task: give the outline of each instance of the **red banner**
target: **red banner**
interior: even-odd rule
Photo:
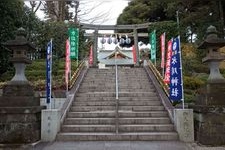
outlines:
[[[168,40],[167,56],[166,65],[166,69],[164,78],[164,82],[168,84],[170,83],[170,67],[171,63],[172,51],[172,44],[173,40],[172,38],[169,42]]]
[[[161,68],[164,68],[165,66],[165,33],[164,33],[160,36],[161,50]]]
[[[136,50],[134,44],[132,47],[133,59],[135,65],[137,62]]]
[[[89,64],[92,65],[93,63],[93,48],[91,44],[89,55]]]
[[[65,56],[66,54],[66,58],[65,62],[66,60],[65,65],[65,82],[68,83],[69,79],[68,78],[70,70],[70,43],[68,39],[66,41],[66,49]]]

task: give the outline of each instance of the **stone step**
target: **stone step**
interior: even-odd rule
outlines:
[[[112,89],[108,88],[109,89],[105,88],[99,87],[101,88],[93,89],[86,89],[88,88],[83,89],[79,89],[78,92],[81,93],[94,92],[115,92],[115,88],[110,88]]]
[[[75,97],[69,112],[68,112],[60,131],[57,136],[57,140],[62,141],[95,141],[99,140],[106,141],[115,141],[126,140],[130,141],[135,140],[144,140],[149,141],[154,140],[178,140],[178,135],[175,131],[168,114],[161,102],[154,86],[148,77],[144,69],[142,68],[126,68],[118,67],[119,91],[119,101],[118,120],[116,118],[115,79],[115,68],[107,69],[90,68],[87,73]],[[119,133],[116,135],[116,121],[118,121],[118,129]]]
[[[96,117],[105,118],[114,118],[116,115],[114,110],[110,111],[101,111],[85,112],[69,112],[68,114],[68,118],[98,118]],[[144,117],[168,117],[168,113],[165,111],[157,111],[145,112],[141,112],[125,111],[119,111],[119,117],[123,118],[127,118]]]
[[[82,82],[82,86],[84,84],[97,85],[102,85],[111,84],[111,85],[115,84],[115,80],[98,80],[100,81],[92,80],[88,80],[90,81],[86,80]]]
[[[71,109],[72,112],[83,112],[98,111],[102,111],[111,110],[115,110],[116,108],[116,106],[75,106],[77,105],[71,107]]]
[[[171,122],[169,118],[167,117],[157,117],[159,118],[148,117],[150,118],[146,117],[144,118],[119,118],[119,124],[158,124],[156,125],[161,124],[170,124]]]
[[[66,118],[64,125],[91,125],[89,124],[95,125],[99,124],[104,125],[114,125],[116,120],[115,118]],[[144,117],[146,118],[119,118],[119,124],[169,124],[171,123],[169,118],[167,117],[162,117],[158,118],[148,117],[150,118]]]
[[[94,85],[92,84],[88,84],[84,83],[86,84],[81,84],[81,88],[80,86],[79,90],[86,90],[84,89],[88,90],[86,91],[87,93],[89,89],[95,90],[102,89],[109,90],[113,90],[111,89],[115,90],[116,86],[115,88],[115,84],[97,84],[99,85],[95,84]],[[141,85],[135,84],[138,86],[132,86],[123,84],[118,86],[119,88],[119,90],[128,89],[137,90],[135,89],[141,90],[139,89],[146,90],[155,90],[155,88],[151,85]],[[120,90],[119,92],[121,92]]]
[[[98,124],[105,125],[114,125],[115,123],[115,118],[66,118],[65,123],[64,121],[64,125],[92,125],[90,124],[95,125],[100,125]]]
[[[68,118],[99,118],[97,117],[102,118],[115,118],[115,110],[110,111],[106,110],[108,111],[101,111],[85,112],[68,112]]]
[[[113,101],[74,101],[72,105],[75,106],[115,106],[116,104],[115,100]]]
[[[116,110],[116,106],[76,106],[76,105],[71,107],[71,111],[76,112],[82,112],[97,111],[114,110]],[[119,110],[124,110],[128,111],[126,110],[139,111],[159,111],[164,110],[164,106],[160,105],[156,106],[157,105],[153,106],[119,106]]]
[[[156,124],[158,125],[152,124],[154,125],[144,124],[140,124],[136,125],[119,125],[118,129],[119,127],[119,132],[170,132],[174,131],[174,126],[171,124],[158,124],[160,125]]]
[[[57,141],[127,141],[125,140],[130,141],[173,141],[178,140],[178,134],[175,132],[149,132],[139,133],[141,132],[135,133],[121,133],[117,134],[113,133],[98,133],[100,132],[94,133],[78,133],[72,132],[74,133],[59,133],[57,136]]]
[[[62,128],[62,132],[115,132],[116,130],[116,129],[115,125],[63,125]]]
[[[115,71],[110,71],[112,72],[87,72],[89,73],[85,76],[90,77],[102,77],[100,76],[106,77],[110,76],[111,77],[115,77],[115,73],[116,75]]]
[[[141,112],[143,111],[138,112],[130,111],[119,111],[119,117],[122,118],[128,118],[143,117],[168,117],[168,113],[165,111],[155,111],[147,112],[145,111]]]
[[[96,92],[115,92],[115,87],[113,88],[108,88],[108,89],[106,88],[101,87],[94,89],[93,88],[87,89],[89,88],[81,89],[77,90],[79,91],[79,93]],[[119,88],[119,92],[123,92],[121,93],[128,92],[154,92],[157,90],[153,89],[123,89]]]
[[[157,105],[157,106],[161,105],[161,102],[159,101],[151,101],[147,100],[146,102],[146,100],[142,101],[144,100],[128,101],[124,101],[126,100],[120,101],[119,99],[119,106],[148,106]],[[113,101],[75,101],[73,102],[73,106],[114,106],[116,105],[116,101],[115,100]]]
[[[119,88],[122,89],[155,89],[155,87],[153,85],[147,84],[146,85],[142,84],[138,84],[134,86],[131,86],[127,84],[128,85],[124,84],[120,84],[119,82]],[[81,88],[80,86],[81,89],[86,88],[92,88],[94,89],[99,88],[100,85],[92,84],[88,83],[90,84],[86,83],[88,84],[84,83],[86,84],[81,84]],[[115,84],[111,84],[105,83],[107,84],[101,84],[101,87],[110,88],[115,89]]]
[[[120,133],[123,132],[170,132],[174,131],[174,126],[171,124],[153,125],[139,124],[137,125],[120,125],[118,126],[118,130]],[[62,132],[115,132],[116,130],[116,125],[63,125],[62,128]]]
[[[83,101],[115,101],[116,97],[115,96],[111,97],[88,97],[80,95],[79,97],[75,97],[75,101],[77,102],[80,101],[78,102]],[[119,101],[125,101],[123,100],[134,101],[141,101],[143,100],[154,101],[158,100],[159,102],[159,98],[156,96],[150,96],[148,97],[119,97]],[[84,92],[83,94],[85,94]]]
[[[75,95],[78,97],[92,97],[90,98],[95,97],[115,97],[116,95],[116,93],[114,92],[88,92],[84,94],[83,93],[79,93]],[[157,93],[155,92],[119,92],[119,97],[146,97],[157,96]]]

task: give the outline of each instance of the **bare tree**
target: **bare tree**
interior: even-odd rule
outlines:
[[[42,3],[44,8],[42,9],[45,13],[46,14],[46,18],[50,19],[54,21],[62,21],[67,20],[68,14],[69,12],[68,7],[69,3],[65,1],[46,1]]]
[[[36,2],[38,1],[30,1],[31,11],[32,13],[36,13],[37,11],[37,9],[38,11],[42,3],[42,1]]]
[[[108,18],[110,9],[106,11],[100,11],[102,12],[96,11],[104,2],[98,1],[87,1],[83,0],[85,1],[42,1],[42,4],[44,8],[42,9],[45,13],[46,14],[46,18],[50,19],[54,21],[62,21],[66,20],[74,22],[76,24],[80,23],[78,22],[95,23],[100,23],[104,22],[109,19]],[[96,14],[93,13],[95,12]]]
[[[80,22],[83,22],[92,24],[96,23],[97,24],[101,24],[109,19],[108,16],[109,18],[109,13],[111,9],[105,11],[101,10],[101,11],[98,10],[100,6],[101,6],[105,3],[107,3],[107,0],[106,2],[102,1],[97,1],[91,0],[93,1],[80,1],[80,5],[78,13],[78,17]],[[93,14],[94,13],[96,14]]]

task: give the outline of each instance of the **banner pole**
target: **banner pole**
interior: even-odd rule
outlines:
[[[184,95],[183,82],[183,74],[182,69],[183,71],[182,64],[182,60],[181,49],[180,36],[178,36],[179,42],[179,50],[180,54],[179,52],[180,58],[180,65],[181,77],[181,81],[182,95],[182,102],[183,110],[185,108],[184,101]]]
[[[52,57],[53,57],[52,50],[52,38],[51,40],[51,58],[50,62],[51,60],[50,73],[50,101],[49,106],[50,104],[49,109],[51,109],[52,97],[52,62],[53,64]]]

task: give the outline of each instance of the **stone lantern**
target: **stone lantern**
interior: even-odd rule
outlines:
[[[217,31],[215,27],[214,26],[210,26],[210,28],[209,26],[206,33],[207,33],[206,39],[201,43],[201,45],[197,48],[202,49],[203,49],[207,51],[207,53],[206,57],[202,59],[203,64],[204,63],[207,63],[210,69],[210,74],[208,78],[208,83],[218,83],[225,82],[225,81],[224,77],[220,74],[219,67],[220,62],[224,60],[225,60],[225,56],[223,54],[222,56],[218,49],[224,46],[225,46],[225,40],[220,38],[218,38]]]
[[[31,143],[40,140],[41,134],[40,136],[41,130],[41,110],[44,109],[44,106],[40,106],[40,98],[35,93],[32,86],[31,86],[26,78],[24,73],[26,64],[30,64],[31,60],[27,56],[27,52],[36,49],[25,39],[26,32],[22,27],[17,30],[16,38],[14,40],[10,40],[2,44],[13,52],[13,57],[9,59],[13,64],[15,68],[15,74],[11,81],[8,82],[3,88],[3,93],[0,99],[0,136],[1,134],[0,143],[3,144],[14,144]]]
[[[25,30],[23,28],[19,28],[17,31],[17,35],[15,39],[16,40],[10,40],[5,43],[4,42],[4,46],[13,51],[13,56],[14,57],[10,58],[10,63],[11,61],[14,65],[15,69],[15,75],[11,81],[11,83],[20,82],[20,83],[24,82],[24,83],[28,82],[24,74],[25,69],[26,65],[27,64],[31,64],[31,60],[27,57],[27,52],[29,51],[33,51],[36,49],[25,39],[26,34]]]
[[[221,74],[220,75],[219,66],[220,62],[225,59],[225,57],[219,52],[219,48],[225,46],[225,40],[218,37],[216,29],[213,25],[207,28],[207,34],[205,40],[200,44],[199,49],[207,51],[206,57],[202,58],[203,63],[207,63],[209,67],[210,71],[210,75],[209,76],[206,84],[203,88],[199,89],[199,93],[196,98],[196,102],[193,107],[194,111],[194,116],[195,140],[202,144],[207,145],[225,145],[225,98],[224,100],[225,94],[225,80]]]

